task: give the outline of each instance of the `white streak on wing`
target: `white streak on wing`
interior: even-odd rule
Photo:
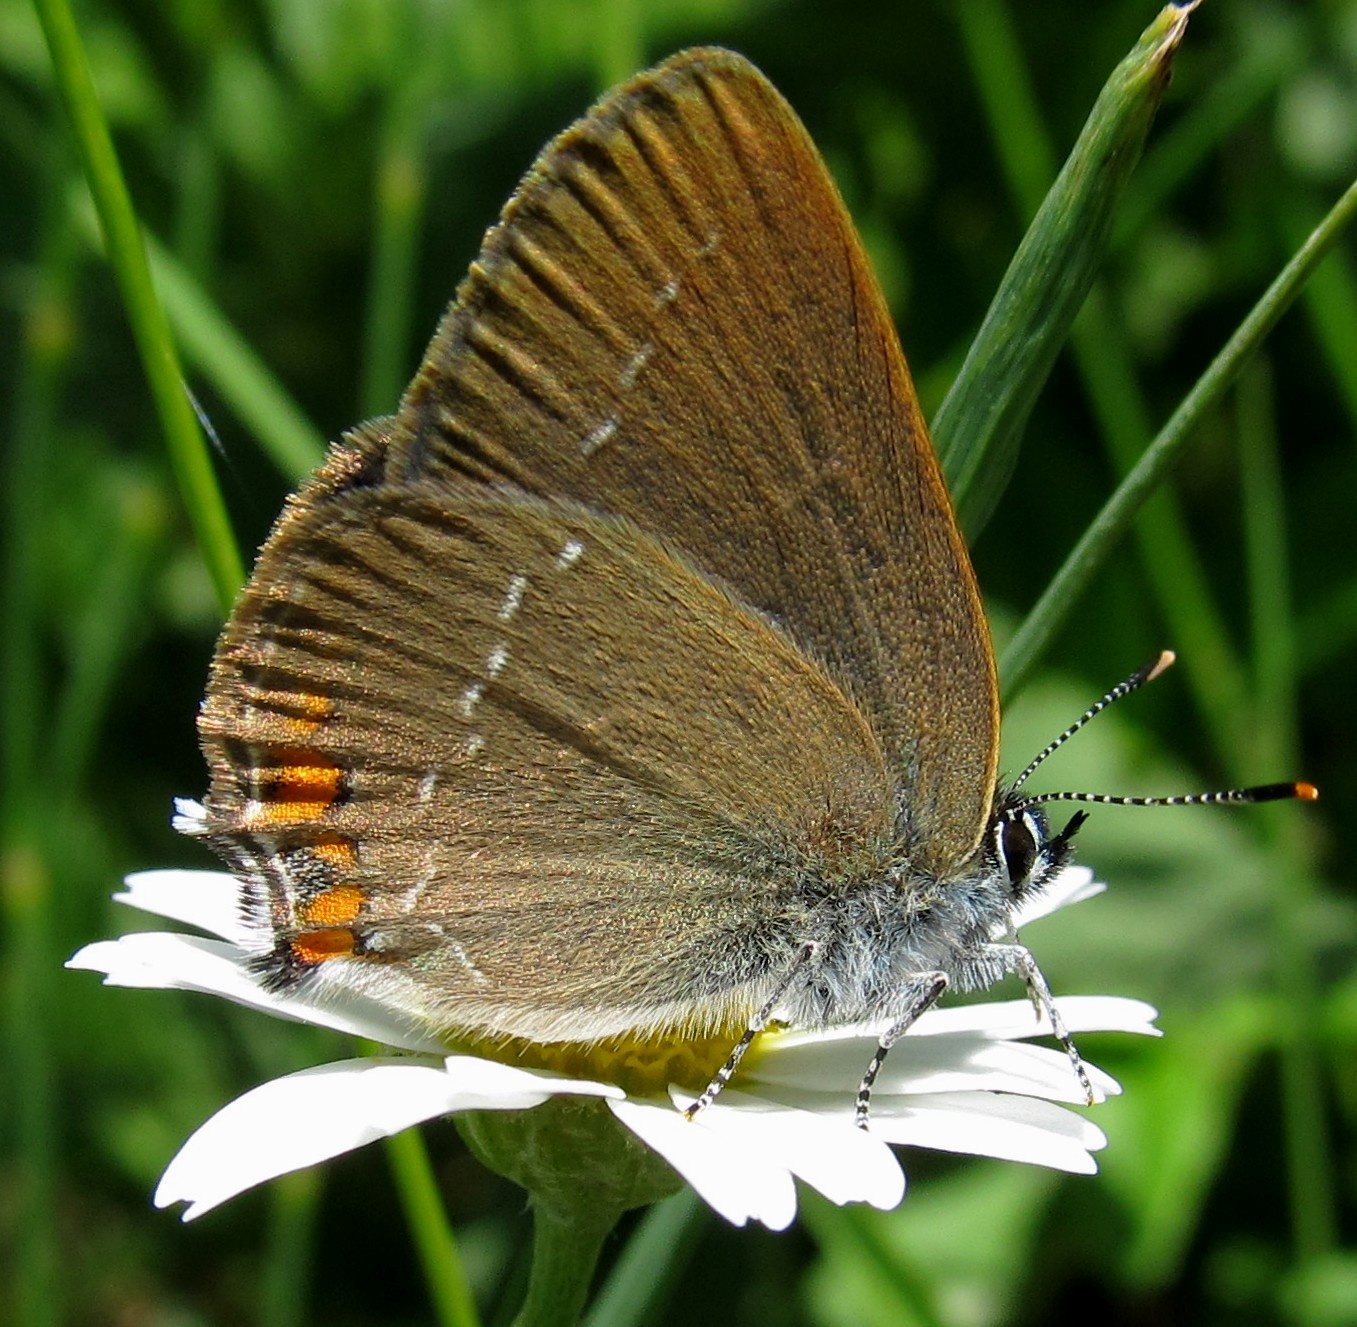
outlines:
[[[483,972],[472,961],[464,945],[450,934],[448,928],[439,922],[430,921],[423,923],[424,929],[438,937],[440,951],[450,955],[456,959],[478,985],[487,986],[490,982]]]
[[[528,582],[527,576],[521,573],[515,573],[510,579],[508,590],[496,616],[502,621],[508,621],[513,618],[521,606],[523,598]]]
[[[425,850],[421,859],[421,871],[417,879],[397,896],[402,910],[407,913],[413,911],[424,893],[433,882],[437,870],[435,845],[429,845]]]
[[[509,651],[506,644],[500,642],[493,647],[488,656],[486,663],[486,673],[489,678],[494,678],[504,669],[509,657]]]
[[[438,770],[430,769],[421,777],[418,787],[418,802],[422,805],[431,802],[438,779]]]
[[[584,545],[580,540],[570,539],[563,546],[556,560],[556,568],[563,570],[572,567],[578,560],[584,550]]]
[[[580,443],[582,453],[587,457],[591,455],[614,435],[618,428],[618,420],[614,417],[609,417],[590,431]]]
[[[646,342],[631,356],[619,379],[619,387],[624,393],[630,391],[635,385],[640,373],[654,352],[654,347],[652,343]]]
[[[489,985],[489,980],[482,971],[471,960],[464,946],[458,941],[446,939],[446,947],[463,966],[474,981],[483,986]],[[439,927],[440,933],[444,929]]]
[[[655,300],[655,308],[659,310],[674,302],[679,294],[680,284],[678,278],[673,278],[664,285]]]

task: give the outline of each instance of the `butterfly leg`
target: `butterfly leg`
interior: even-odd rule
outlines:
[[[690,1120],[713,1101],[731,1079],[755,1038],[770,1025],[779,1004],[819,947],[815,941],[809,941],[802,945],[791,967],[762,1006],[750,1020],[745,1031],[728,1056],[701,1094],[683,1113]]]
[[[940,971],[917,974],[906,989],[907,1003],[904,1012],[899,1015],[879,1038],[878,1045],[864,1073],[857,1092],[855,1111],[855,1124],[864,1130],[868,1127],[872,1089],[889,1050],[917,1019],[940,998],[948,983],[947,975]]]
[[[1042,1000],[1035,985],[1030,982],[1024,982],[1028,1001],[1031,1005],[1034,1013],[1034,1017],[1039,1021],[1043,1017],[1045,1010]],[[1020,946],[1020,942],[1016,931],[1011,931],[1005,943],[1008,946]]]
[[[987,945],[987,952],[1008,971],[1022,978],[1027,986],[1029,997],[1039,1014],[1044,1014],[1050,1023],[1054,1035],[1065,1049],[1088,1105],[1096,1104],[1097,1098],[1080,1055],[1054,1003],[1049,987],[1032,954],[1025,946],[1015,943]]]

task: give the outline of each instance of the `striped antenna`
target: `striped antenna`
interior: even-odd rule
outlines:
[[[1320,794],[1314,785],[1304,782],[1288,782],[1242,788],[1162,797],[1136,797],[1086,793],[1066,792],[1043,794],[1025,799],[1022,804],[1028,806],[1057,802],[1078,802],[1125,806],[1176,806],[1239,803],[1256,803],[1284,800],[1317,800]]]
[[[1318,800],[1319,790],[1310,783],[1299,781],[1162,797],[1137,797],[1075,792],[1047,793],[1021,799],[1016,805],[1022,808],[1057,802],[1075,802],[1109,805],[1153,807],[1264,802],[1286,800]],[[1010,792],[1016,791],[1041,764],[1095,716],[1112,704],[1156,678],[1175,662],[1176,655],[1165,649],[1152,661],[1113,688],[1037,755],[1012,784]],[[1082,822],[1082,814],[1059,837],[1067,841]]]
[[[1164,672],[1175,662],[1176,656],[1172,650],[1162,650],[1155,659],[1138,670],[1107,693],[1068,728],[1057,737],[1032,760],[1011,785],[1011,791],[1016,791],[1041,764],[1093,718],[1115,702],[1132,693]],[[1026,804],[1036,804],[1043,801],[1063,799],[1063,794],[1061,799],[1053,796],[1028,799]],[[1089,800],[1116,800],[1120,803],[1120,799],[1090,799]]]

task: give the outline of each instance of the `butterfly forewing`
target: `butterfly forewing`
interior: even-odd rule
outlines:
[[[997,707],[991,648],[975,584],[887,310],[846,211],[809,136],[781,97],[751,65],[729,52],[693,51],[620,88],[546,150],[494,229],[439,332],[400,412],[389,465],[391,478],[412,483],[441,472],[576,500],[595,510],[624,516],[685,551],[698,566],[777,621],[864,703],[905,789],[919,865],[944,874],[973,851],[988,815],[997,761]]]

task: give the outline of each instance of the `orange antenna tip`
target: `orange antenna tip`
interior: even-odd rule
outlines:
[[[1295,789],[1295,797],[1300,800],[1314,801],[1319,799],[1320,794],[1318,788],[1307,782],[1298,782],[1294,785]]]
[[[1159,657],[1149,670],[1145,678],[1146,682],[1154,680],[1175,663],[1176,659],[1176,652],[1166,649],[1160,652]]]

